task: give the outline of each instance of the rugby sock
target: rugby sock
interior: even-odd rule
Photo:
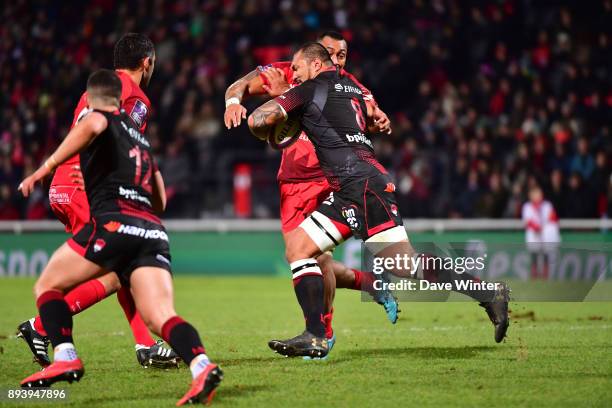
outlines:
[[[324,315],[324,287],[322,273],[315,258],[308,258],[293,262],[290,266],[293,274],[293,281],[295,293],[304,315],[306,322],[306,330],[317,337],[324,337],[326,333],[323,315]]]
[[[192,361],[199,355],[205,355],[205,349],[195,328],[178,316],[174,316],[163,323],[161,336],[183,360],[187,364],[191,367]]]
[[[155,342],[140,315],[137,311],[135,305],[133,298],[130,292],[129,288],[122,286],[117,293],[117,298],[122,308],[129,323],[136,344],[142,345],[148,347],[154,346]]]
[[[190,364],[190,370],[194,379],[199,375],[205,370],[207,365],[210,364],[210,361],[206,354],[199,354],[194,358]]]
[[[32,327],[41,335],[43,336],[47,336],[47,334],[43,327],[42,322],[39,315],[37,315],[34,319],[32,323]]]
[[[65,302],[67,303],[72,315],[80,313],[94,304],[106,298],[107,294],[104,286],[98,279],[92,279],[76,287],[65,295],[64,298]],[[40,320],[40,316],[36,316],[33,326],[37,332],[44,336],[47,335],[45,330]]]
[[[351,289],[368,292],[368,293],[372,294],[376,292],[373,286],[374,281],[376,280],[376,276],[370,272],[366,272],[353,269],[352,270],[355,276],[354,286]]]
[[[333,337],[333,330],[332,326],[333,314],[333,307],[331,311],[331,312],[327,314],[324,315],[323,318],[325,326],[325,337],[329,339]]]
[[[70,343],[64,343],[57,345],[54,349],[54,361],[72,361],[78,359],[78,356],[74,344]]]
[[[49,290],[40,295],[37,300],[37,305],[42,322],[51,343],[55,347],[63,343],[73,343],[72,332],[73,322],[71,313],[67,303],[65,302],[64,297],[60,291],[53,290]]]

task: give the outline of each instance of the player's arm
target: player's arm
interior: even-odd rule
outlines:
[[[56,167],[84,149],[100,134],[107,128],[108,122],[104,115],[96,112],[91,112],[75,126],[70,131],[60,145],[43,165],[21,183],[18,188],[26,198],[33,191],[35,184],[51,174]]]
[[[163,213],[166,207],[167,202],[167,198],[163,178],[160,171],[156,170],[154,173],[153,182],[152,198],[153,210],[159,215]]]
[[[236,127],[240,125],[242,119],[246,118],[246,109],[242,104],[243,99],[247,96],[252,95],[262,95],[267,94],[272,97],[276,97],[287,91],[290,87],[285,74],[283,70],[273,66],[265,69],[261,68],[257,68],[238,80],[228,87],[225,94],[226,108],[224,116],[224,121],[227,128]]]
[[[248,125],[251,132],[254,136],[262,140],[266,140],[270,130],[273,127],[278,123],[285,121],[287,118],[287,113],[281,105],[275,100],[271,100],[258,107],[248,118]]]
[[[277,124],[283,122],[288,118],[288,114],[292,112],[301,110],[303,106],[311,101],[314,91],[314,86],[311,81],[307,81],[293,88],[272,100],[265,103],[255,110],[248,118],[248,125],[251,133],[259,139],[266,140],[271,128]]]
[[[260,71],[255,69],[233,83],[227,88],[225,95],[225,101],[226,109],[224,115],[224,122],[227,128],[238,127],[240,124],[242,119],[246,119],[246,109],[242,104],[243,97],[247,94],[261,94],[265,93],[263,86],[263,81],[260,76]]]

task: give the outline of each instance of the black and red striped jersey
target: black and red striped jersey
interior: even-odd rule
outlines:
[[[362,89],[348,76],[341,76],[334,68],[321,73],[316,77],[289,90],[275,99],[290,117],[299,117],[304,131],[314,146],[321,167],[331,187],[336,190],[351,183],[382,174],[386,174],[386,170],[375,158],[373,146],[368,134],[367,125],[367,110]]]
[[[89,203],[92,216],[97,216],[108,213],[121,213],[159,222],[158,218],[154,215],[152,203],[153,175],[157,169],[152,153],[151,145],[145,136],[141,133],[132,119],[123,111],[107,112],[95,110],[105,116],[108,121],[108,126],[81,154],[81,164]]]

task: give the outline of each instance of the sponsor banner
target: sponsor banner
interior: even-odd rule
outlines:
[[[284,257],[284,243],[280,232],[169,232],[168,233],[172,256],[174,274],[239,275],[276,275],[290,277],[290,272]],[[410,241],[416,246],[420,243],[439,243],[443,239],[447,242],[464,243],[465,251],[473,252],[486,251],[488,259],[486,274],[487,279],[497,280],[509,278],[517,279],[530,273],[526,266],[525,249],[519,250],[524,233],[520,232],[457,232],[441,234],[431,233],[409,233]],[[38,276],[53,253],[69,236],[60,232],[17,233],[0,233],[0,277],[17,277]],[[334,251],[334,257],[353,268],[362,268],[361,242],[349,240]],[[568,233],[563,234],[564,244],[573,244],[593,247],[606,242],[612,244],[612,234],[596,233]],[[573,259],[569,253],[564,257],[567,271],[563,279],[570,279],[573,275]],[[150,237],[163,239],[161,231],[148,233]],[[581,272],[586,271],[586,264],[579,255]],[[129,232],[147,235],[146,231],[129,230]],[[605,279],[612,280],[609,267]],[[605,260],[609,263],[612,259],[607,252]],[[517,246],[515,251],[509,247],[509,243]]]

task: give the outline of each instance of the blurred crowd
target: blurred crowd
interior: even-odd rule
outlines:
[[[289,58],[292,48],[331,28],[343,33],[349,44],[348,70],[369,87],[393,123],[393,135],[373,135],[378,156],[397,181],[401,213],[407,217],[518,217],[529,186],[539,184],[562,218],[591,218],[612,215],[610,119],[612,115],[612,0],[567,3],[518,0],[479,2],[444,0],[364,0],[360,1],[250,0],[114,1],[67,2],[16,0],[1,7],[0,50],[0,219],[37,219],[50,217],[44,187],[26,201],[18,196],[16,186],[61,140],[68,130],[74,108],[91,70],[112,66],[112,44],[125,32],[136,31],[148,34],[156,45],[157,67],[146,93],[154,106],[147,133],[156,151],[169,193],[168,217],[232,216],[233,168],[247,162],[252,170],[253,210],[254,217],[277,217],[278,197],[275,176],[280,156],[249,135],[245,125],[230,132],[222,124],[225,88],[258,65]],[[246,105],[252,109],[258,100]]]

